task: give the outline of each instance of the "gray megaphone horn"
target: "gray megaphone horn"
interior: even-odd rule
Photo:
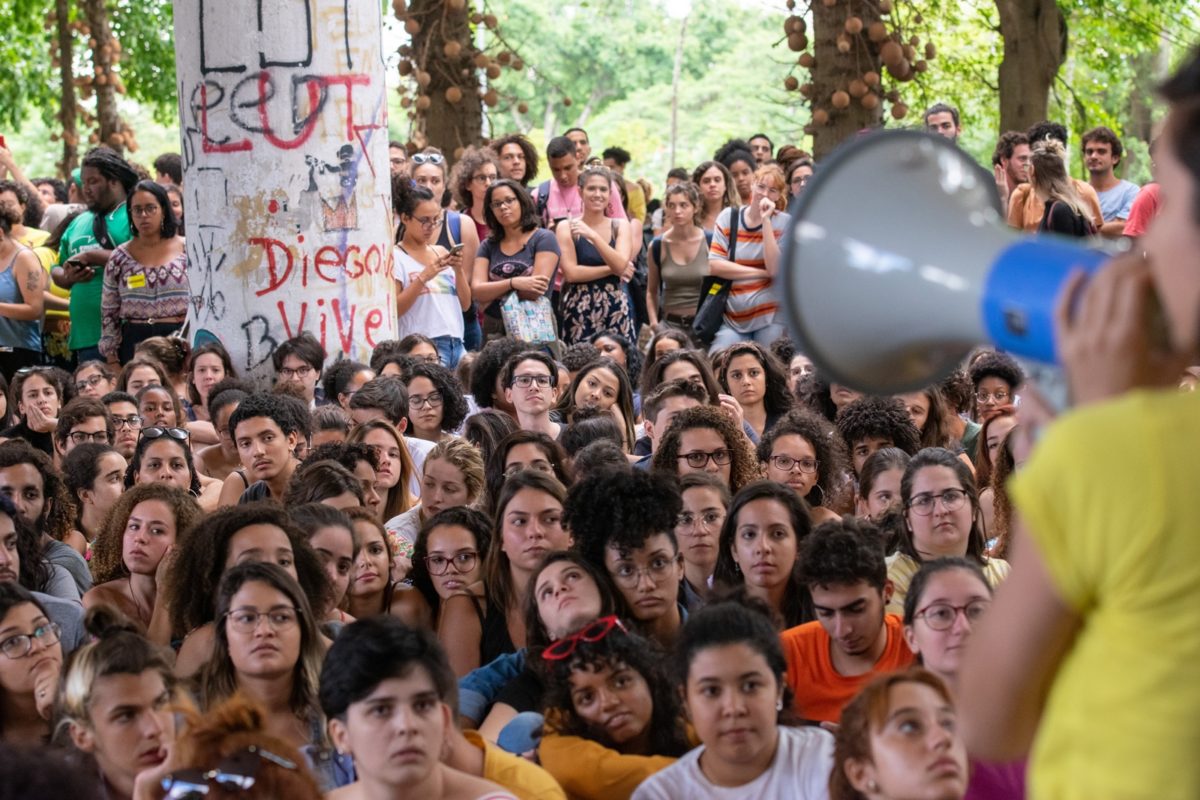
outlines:
[[[793,207],[783,251],[784,267],[776,291],[796,344],[828,379],[874,395],[915,391],[942,379],[962,363],[972,349],[988,341],[1028,363],[1055,363],[1053,315],[1060,289],[1073,269],[1093,271],[1113,254],[1082,247],[1073,240],[1052,236],[1029,237],[1005,225],[993,176],[947,139],[920,132],[896,131],[871,134],[842,148],[823,163]],[[1055,371],[1035,370],[1041,383]]]

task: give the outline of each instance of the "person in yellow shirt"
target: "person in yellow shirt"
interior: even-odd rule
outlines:
[[[959,692],[965,737],[972,755],[995,760],[1030,756],[1029,796],[1034,800],[1087,798],[1180,800],[1200,798],[1200,680],[1200,539],[1195,532],[1200,500],[1195,484],[1200,471],[1200,408],[1195,397],[1176,388],[1184,367],[1200,358],[1200,59],[1196,51],[1162,90],[1171,107],[1157,148],[1156,165],[1163,201],[1162,212],[1139,243],[1146,255],[1117,257],[1086,283],[1078,274],[1064,288],[1057,313],[1058,348],[1076,407],[1037,436],[1036,402],[1023,402],[1020,432],[1037,446],[1009,489],[1020,518],[1014,535],[1012,571],[967,649]],[[1163,338],[1148,334],[1155,319],[1166,319]]]

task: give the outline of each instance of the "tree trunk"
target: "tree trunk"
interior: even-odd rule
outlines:
[[[812,71],[813,92],[811,105],[815,114],[819,108],[829,114],[829,123],[824,125],[813,123],[813,156],[818,160],[828,156],[837,146],[863,129],[879,127],[881,120],[882,102],[871,109],[867,108],[857,99],[852,99],[849,106],[843,109],[835,109],[830,100],[835,91],[847,91],[850,82],[871,71],[882,72],[879,57],[867,44],[866,37],[850,37],[852,48],[849,53],[840,53],[837,47],[837,36],[844,32],[847,18],[853,14],[863,20],[864,28],[881,19],[877,3],[852,0],[829,7],[822,3],[812,2],[814,65]]]
[[[471,59],[474,51],[466,11],[453,12],[443,0],[412,0],[407,16],[420,22],[421,28],[412,38],[413,58],[418,70],[429,73],[430,82],[423,91],[431,103],[424,111],[418,110],[416,128],[428,143],[443,149],[449,161],[454,162],[456,149],[482,142],[482,103],[478,73]],[[459,55],[452,57],[446,55],[446,42],[459,42]],[[453,87],[461,91],[461,98],[454,102],[447,98],[447,90]]]
[[[113,68],[117,60],[117,50],[114,46],[115,41],[109,21],[105,0],[84,0],[83,7],[92,39],[93,83],[96,99],[96,113],[98,128],[99,142],[121,152],[127,148],[134,149],[132,139],[118,109],[118,78]]]
[[[1066,21],[1055,0],[996,0],[1004,46],[1003,58],[999,69],[1000,131],[1023,130],[1047,118],[1050,91],[1058,71],[1066,58],[1067,32]]]
[[[60,106],[59,119],[62,126],[63,153],[59,165],[59,171],[62,176],[69,178],[71,172],[78,164],[77,100],[73,72],[73,51],[72,32],[70,28],[70,0],[55,0],[55,22],[58,47],[60,80]]]

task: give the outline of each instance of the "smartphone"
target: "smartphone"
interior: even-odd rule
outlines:
[[[454,255],[460,253],[464,247],[464,243],[458,243],[453,246],[449,251],[449,255],[453,256]]]

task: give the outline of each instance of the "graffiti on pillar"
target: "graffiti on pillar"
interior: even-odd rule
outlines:
[[[175,9],[182,148],[187,186],[193,329],[223,340],[241,368],[251,372],[267,364],[277,344],[306,330],[314,334],[331,354],[344,353],[364,361],[375,344],[394,335],[395,321],[389,173],[374,166],[386,163],[386,104],[378,0],[176,0]]]

